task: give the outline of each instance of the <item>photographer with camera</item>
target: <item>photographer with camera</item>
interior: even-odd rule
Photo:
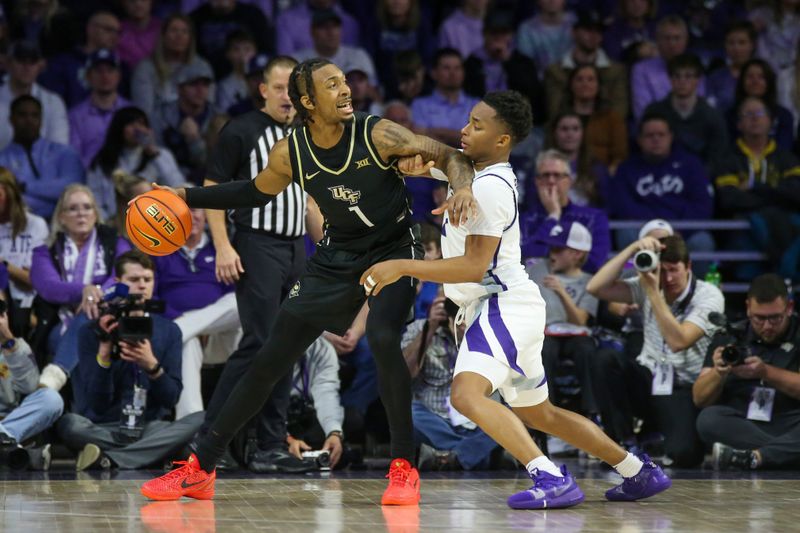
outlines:
[[[713,444],[712,453],[714,468],[788,468],[800,466],[800,346],[800,331],[792,302],[782,278],[775,274],[764,274],[754,279],[748,291],[746,303],[748,320],[727,326],[725,334],[716,335],[708,349],[703,369],[693,387],[694,404],[703,409],[697,418],[697,430],[704,443]]]
[[[106,299],[100,306],[100,318],[82,325],[78,333],[78,352],[79,362],[73,377],[76,392],[81,390],[84,396],[76,394],[73,404],[73,412],[62,417],[57,426],[59,434],[69,448],[80,450],[76,467],[78,471],[93,467],[133,469],[147,466],[166,458],[186,445],[202,423],[203,413],[195,413],[175,422],[164,421],[177,402],[182,389],[181,374],[182,343],[180,330],[171,320],[147,313],[157,307],[150,301],[154,286],[154,264],[147,255],[135,250],[122,254],[115,262],[118,283],[110,300]]]
[[[345,417],[339,394],[340,385],[338,355],[332,344],[321,335],[306,351],[304,355],[294,366],[292,377],[292,387],[288,415],[288,435],[289,452],[299,458],[304,458],[310,467],[326,467],[335,468],[343,455],[343,426]]]
[[[621,352],[613,349],[598,350],[590,364],[593,388],[605,430],[613,438],[630,448],[638,446],[634,426],[634,416],[643,419],[647,427],[663,434],[666,455],[676,466],[689,467],[699,464],[703,457],[703,449],[695,430],[696,409],[692,401],[691,387],[700,372],[708,345],[716,328],[708,319],[709,312],[724,312],[724,298],[718,288],[695,277],[692,273],[688,250],[682,237],[675,235],[659,239],[645,237],[631,244],[601,268],[588,284],[587,291],[606,301],[638,305],[643,317],[644,338],[643,349],[634,362]],[[638,272],[637,278],[620,280],[620,273],[631,257]]]

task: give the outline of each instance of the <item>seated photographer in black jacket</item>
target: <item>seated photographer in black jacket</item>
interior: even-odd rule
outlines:
[[[703,369],[693,387],[693,398],[696,405],[703,408],[697,420],[698,433],[706,444],[713,444],[712,455],[715,468],[741,468],[746,469],[799,467],[800,461],[800,332],[786,286],[781,278],[774,274],[765,274],[753,279],[746,299],[748,320],[728,327],[729,333],[716,336],[709,347]]]
[[[152,333],[147,340],[129,341],[118,331],[121,319],[116,318],[113,301],[111,305],[101,306],[100,319],[82,325],[78,333],[78,365],[73,379],[77,382],[74,390],[83,392],[84,397],[75,396],[72,413],[63,415],[56,428],[67,446],[79,452],[76,468],[80,471],[89,468],[109,468],[136,469],[156,463],[181,450],[202,424],[203,412],[195,413],[174,422],[165,421],[178,401],[182,388],[181,377],[182,340],[180,330],[172,321],[157,315],[150,315]],[[142,303],[152,297],[154,285],[154,265],[149,256],[134,250],[120,255],[115,262],[117,281],[129,287],[129,297],[127,317],[147,317]],[[131,295],[141,295],[138,300],[132,300]]]

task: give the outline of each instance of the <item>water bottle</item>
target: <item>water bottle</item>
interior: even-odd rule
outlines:
[[[721,284],[721,276],[718,270],[718,263],[712,263],[709,267],[708,271],[705,276],[705,281],[719,288]]]

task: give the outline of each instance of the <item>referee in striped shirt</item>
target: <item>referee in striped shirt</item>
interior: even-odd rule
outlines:
[[[298,184],[293,184],[268,205],[253,209],[234,209],[230,214],[234,229],[233,243],[229,240],[225,211],[207,210],[207,218],[216,252],[216,272],[219,280],[229,284],[236,283],[236,298],[244,334],[237,349],[230,357],[207,408],[204,430],[211,424],[257,351],[266,340],[281,303],[301,274],[306,260],[303,235],[308,231],[316,243],[322,236],[322,216],[311,198],[307,197]],[[270,151],[275,143],[288,134],[295,112],[288,95],[289,76],[297,62],[290,57],[278,56],[266,63],[264,56],[258,56],[252,61],[263,69],[259,92],[264,101],[264,107],[233,118],[223,128],[212,156],[204,186],[235,180],[252,180],[266,167]],[[288,374],[276,386],[256,421],[259,450],[248,458],[248,467],[255,472],[301,472],[308,469],[306,463],[289,454],[286,444],[286,421],[292,377]]]

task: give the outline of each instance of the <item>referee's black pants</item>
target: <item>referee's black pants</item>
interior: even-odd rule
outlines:
[[[236,285],[236,298],[243,334],[237,350],[232,354],[226,364],[207,408],[203,430],[207,430],[219,415],[226,400],[232,393],[259,350],[266,342],[279,311],[280,305],[302,273],[306,260],[304,238],[285,240],[254,232],[238,231],[233,240],[234,247],[240,257],[244,271]],[[287,416],[291,387],[291,372],[279,375],[272,392],[256,420],[258,445],[260,449],[267,450],[286,446]],[[258,414],[256,410],[251,416]]]
[[[629,358],[622,352],[612,349],[603,349],[596,352],[590,362],[592,388],[606,433],[617,442],[625,442],[634,438],[633,423],[634,416],[642,418],[647,425],[663,434],[665,451],[677,467],[695,467],[703,461],[704,449],[695,427],[698,410],[692,401],[691,386],[675,385],[672,395],[656,396],[651,394],[653,374],[648,368]]]
[[[322,328],[312,324],[282,308],[276,320],[267,343],[261,347],[240,382],[232,391],[220,413],[215,419],[209,431],[197,441],[197,455],[202,467],[209,471],[213,469],[229,443],[244,424],[260,409],[281,377],[290,372],[295,363],[322,332]],[[366,330],[367,339],[376,360],[381,398],[385,408],[390,428],[392,457],[403,457],[413,464],[415,460],[415,452],[411,404],[411,377],[400,347],[401,335],[416,293],[409,278],[403,278],[381,290],[379,295],[371,298]]]

